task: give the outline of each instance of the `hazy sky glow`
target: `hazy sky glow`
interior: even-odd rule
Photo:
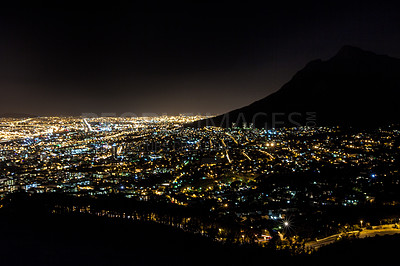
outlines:
[[[340,47],[347,44],[356,46],[382,54],[400,57],[400,23],[399,10],[395,4],[359,1],[336,2],[332,5],[315,1],[294,5],[284,1],[279,5],[244,7],[230,4],[194,5],[175,7],[163,7],[151,11],[143,7],[123,7],[39,9],[0,9],[0,113],[16,112],[43,115],[79,115],[86,112],[100,113],[105,112],[119,113],[130,112],[139,114],[145,112],[160,113],[220,113],[246,105],[269,94],[278,89],[309,61],[317,58],[326,59],[334,55]]]

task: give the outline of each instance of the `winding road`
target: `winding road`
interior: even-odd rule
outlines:
[[[367,229],[360,231],[354,231],[343,233],[332,235],[325,238],[316,240],[317,241],[312,241],[308,242],[305,244],[306,248],[317,249],[323,246],[331,244],[340,239],[344,236],[349,236],[359,234],[358,238],[363,238],[379,236],[388,235],[400,234],[400,229],[390,228],[381,228],[379,229]]]

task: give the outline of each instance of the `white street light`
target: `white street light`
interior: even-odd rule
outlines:
[[[286,220],[284,223],[285,228],[286,227],[290,225],[289,224]]]

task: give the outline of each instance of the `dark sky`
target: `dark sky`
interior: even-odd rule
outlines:
[[[227,2],[223,4],[195,4],[175,6],[84,6],[53,8],[1,8],[0,13],[0,113],[26,113],[42,115],[79,115],[83,113],[158,113],[208,113],[217,114],[246,105],[277,90],[309,61],[317,58],[326,59],[332,56],[344,45],[353,45],[382,54],[400,57],[400,9],[393,3],[378,1],[371,3],[364,1],[335,1],[330,4],[325,1],[298,1],[297,5],[286,0],[262,6],[237,5]]]

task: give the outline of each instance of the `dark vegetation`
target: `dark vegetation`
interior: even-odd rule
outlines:
[[[0,225],[2,229],[2,234],[0,240],[0,265],[271,265],[275,264],[284,265],[290,265],[296,263],[314,265],[337,263],[345,265],[363,263],[363,265],[375,265],[383,263],[390,265],[390,259],[396,258],[396,249],[400,241],[400,236],[388,236],[364,240],[352,239],[346,239],[330,246],[325,247],[309,256],[305,255],[291,256],[288,251],[279,251],[272,248],[262,248],[251,245],[223,244],[202,236],[188,233],[176,228],[151,222],[145,222],[114,218],[97,217],[81,214],[51,214],[48,208],[57,195],[46,196],[30,199],[24,194],[11,196],[0,211]]]

